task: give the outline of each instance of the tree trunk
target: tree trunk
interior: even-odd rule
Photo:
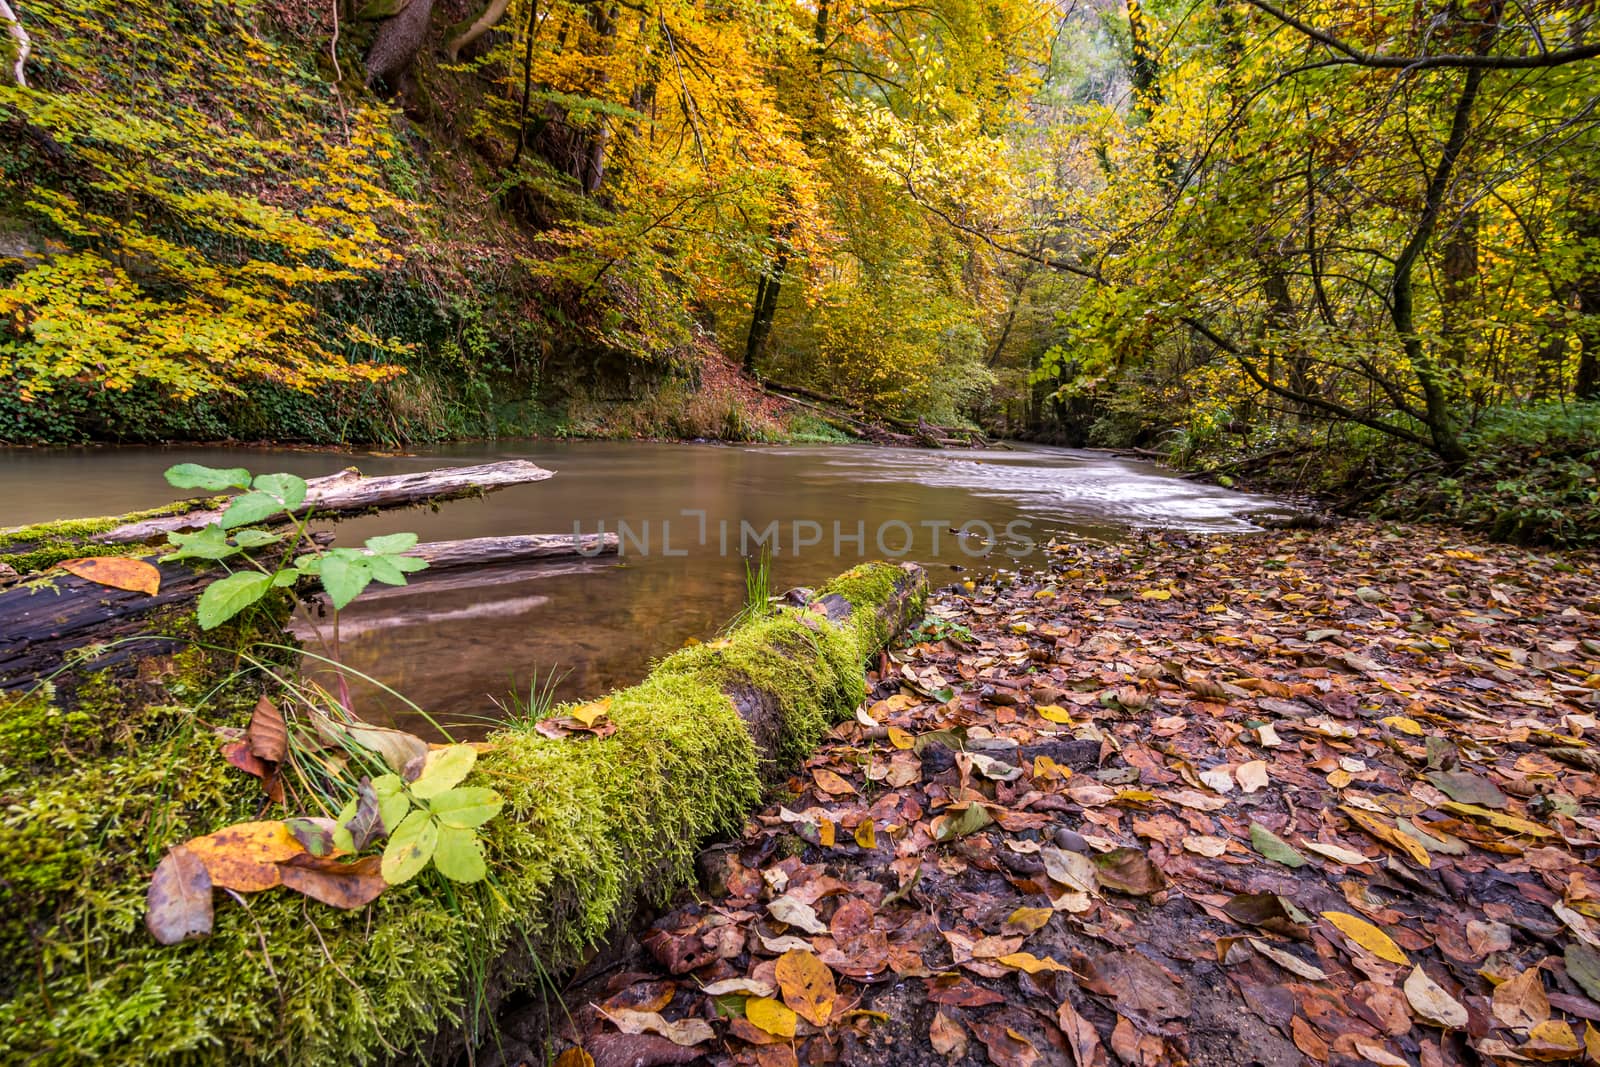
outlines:
[[[781,227],[777,238],[779,247],[772,261],[763,271],[760,277],[748,335],[743,366],[747,373],[754,375],[759,361],[766,356],[788,260],[788,252],[784,242],[787,227]]]
[[[4,57],[12,84],[20,88],[26,88],[25,65],[31,49],[31,41],[20,20],[11,7],[7,0],[0,0],[0,23],[5,23],[7,34],[11,40],[10,44],[0,49],[0,57]]]
[[[410,0],[399,12],[381,23],[374,36],[365,60],[367,85],[391,95],[399,92],[409,80],[411,67],[427,36],[435,0]]]
[[[1424,196],[1424,208],[1413,235],[1396,260],[1391,288],[1391,317],[1423,396],[1426,427],[1436,453],[1449,465],[1458,465],[1468,459],[1438,366],[1416,331],[1414,317],[1413,269],[1436,229],[1454,166],[1465,145],[1470,128],[1471,116],[1485,71],[1479,68],[1468,68],[1454,108],[1451,127]]]

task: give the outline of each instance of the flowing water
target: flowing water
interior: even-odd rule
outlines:
[[[339,543],[356,545],[372,534],[414,529],[424,541],[525,533],[622,532],[623,555],[425,574],[401,590],[376,586],[342,614],[340,629],[341,662],[404,694],[444,722],[483,727],[479,716],[499,715],[494,701],[554,674],[559,698],[593,696],[641,677],[651,660],[725,625],[744,603],[744,557],[771,550],[774,590],[818,583],[865,558],[899,557],[925,563],[935,584],[969,572],[1015,567],[1036,558],[1050,538],[1116,539],[1140,528],[1249,533],[1252,515],[1280,509],[1272,501],[1181,479],[1151,464],[1099,453],[1038,447],[934,452],[847,446],[753,447],[702,444],[501,442],[460,445],[400,456],[250,448],[0,450],[0,526],[146,508],[176,497],[160,472],[181,461],[316,476],[353,463],[369,476],[523,457],[557,472],[556,478],[427,511],[392,512],[339,524]],[[369,719],[417,724],[393,697],[363,682],[355,690],[357,711]],[[298,631],[310,649],[332,636],[327,621],[301,620]]]

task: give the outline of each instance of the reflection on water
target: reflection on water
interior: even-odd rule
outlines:
[[[774,582],[778,588],[819,582],[860,560],[898,551],[931,567],[935,582],[967,570],[1014,566],[1027,547],[1055,537],[1118,538],[1133,529],[1159,527],[1218,532],[1253,530],[1248,518],[1272,502],[1175,477],[1150,464],[1096,453],[1056,449],[928,452],[851,447],[734,447],[686,444],[504,442],[453,446],[417,455],[374,456],[247,448],[111,449],[0,451],[0,526],[153,506],[178,495],[164,485],[160,472],[171,463],[191,462],[318,475],[351,463],[373,475],[521,457],[558,471],[557,478],[442,507],[359,519],[337,527],[341,544],[356,544],[375,533],[411,528],[425,540],[625,527],[625,556],[419,575],[413,586],[368,594],[345,611],[338,628],[342,661],[398,690],[448,724],[497,713],[491,699],[526,690],[535,673],[563,672],[558,697],[590,696],[639,678],[653,658],[718,629],[739,609],[744,593],[741,551],[775,543]],[[370,719],[415,722],[393,698],[371,685],[356,684],[357,710]],[[329,621],[305,619],[300,634],[313,649],[333,640]]]

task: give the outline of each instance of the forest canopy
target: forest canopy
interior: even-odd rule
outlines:
[[[1030,0],[630,2],[398,0],[324,6],[35,0],[5,9],[10,77],[1,79],[0,374],[16,388],[3,413],[10,437],[51,406],[80,421],[118,400],[303,394],[377,397],[398,437],[413,433],[399,413],[450,400],[494,413],[508,403],[697,379],[708,353],[719,351],[753,376],[884,415],[1195,454],[1269,451],[1318,433],[1415,451],[1454,470],[1474,459],[1484,423],[1554,404],[1588,436],[1600,382],[1600,14],[1563,1],[1353,5],[1325,0]]]

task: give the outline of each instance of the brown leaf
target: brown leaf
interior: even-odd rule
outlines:
[[[1186,1017],[1190,1011],[1190,1000],[1187,991],[1170,977],[1160,965],[1135,951],[1105,953],[1089,961],[1085,986],[1093,992],[1115,998],[1118,1012],[1126,1015],[1143,1017],[1155,1023],[1169,1019]]]
[[[1101,885],[1107,889],[1131,895],[1148,895],[1166,887],[1166,878],[1142,850],[1124,846],[1096,856],[1094,860]]]
[[[554,1062],[553,1067],[596,1067],[594,1058],[586,1051],[580,1047],[574,1047],[566,1050],[559,1055]]]
[[[714,1039],[715,1034],[710,1024],[703,1019],[693,1017],[674,1022],[667,1020],[656,1012],[644,1012],[621,1009],[610,1011],[600,1009],[601,1014],[628,1035],[657,1034],[675,1044],[688,1047],[701,1044]]]
[[[251,751],[259,759],[273,763],[283,763],[288,751],[288,735],[282,714],[268,696],[262,694],[253,712],[245,734]]]
[[[959,1022],[941,1012],[936,1013],[929,1030],[929,1041],[933,1050],[952,1059],[961,1059],[966,1055],[968,1044],[966,1032]]]
[[[791,950],[778,957],[774,972],[785,1003],[799,1015],[816,1026],[826,1026],[832,1014],[837,994],[833,973],[811,952]]]
[[[1105,1056],[1098,1034],[1092,1024],[1075,1009],[1069,1000],[1064,1000],[1058,1008],[1057,1019],[1058,1025],[1065,1037],[1075,1059],[1076,1067],[1095,1067],[1105,1062]]]
[[[61,562],[58,566],[83,579],[101,585],[156,596],[159,590],[161,575],[159,569],[146,561],[125,557],[109,556],[72,559]]]
[[[1539,967],[1535,966],[1500,984],[1493,992],[1491,1006],[1493,1015],[1503,1026],[1514,1029],[1531,1029],[1550,1019],[1551,1006],[1543,985]]]
[[[284,886],[329,906],[346,910],[353,910],[364,906],[377,898],[388,887],[381,874],[381,856],[373,855],[348,862],[306,854],[296,856],[280,865],[280,877]]]
[[[973,1031],[985,1045],[990,1059],[997,1067],[1032,1067],[1039,1059],[1039,1051],[1025,1036],[1012,1027],[1006,1025],[1006,1019],[1004,1013],[972,1025]]]
[[[207,936],[212,932],[214,917],[211,880],[203,861],[181,844],[171,849],[156,868],[147,892],[146,926],[160,944],[169,945]]]

